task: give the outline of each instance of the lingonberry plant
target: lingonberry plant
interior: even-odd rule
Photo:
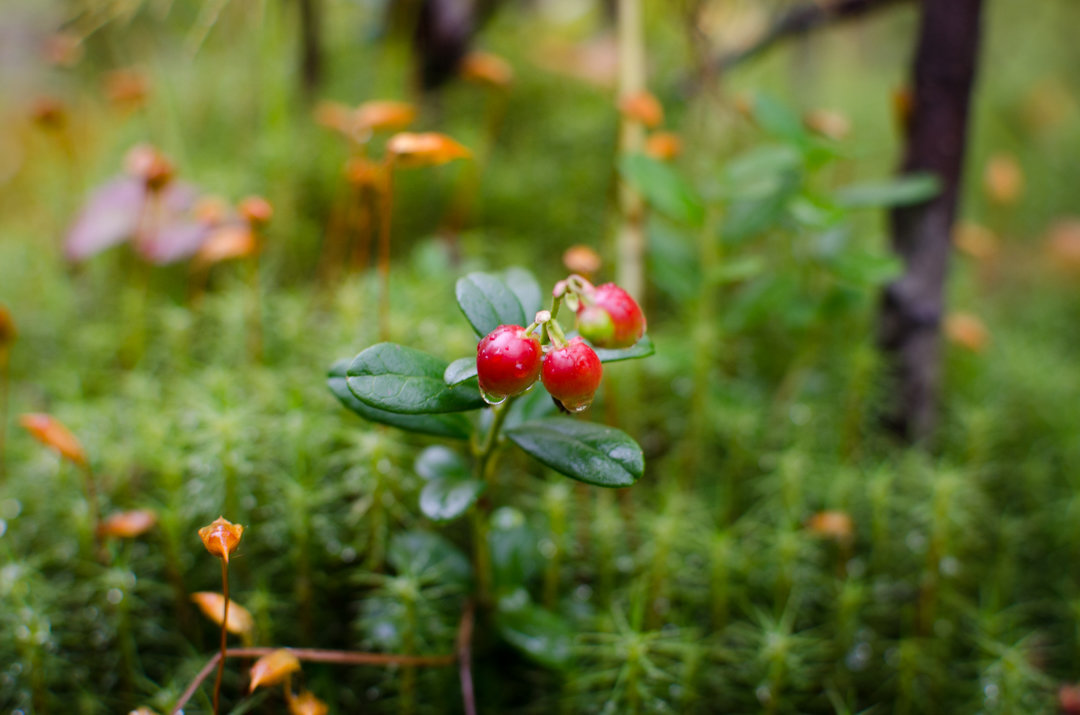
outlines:
[[[539,661],[552,665],[567,657],[566,648],[552,646],[562,627],[558,616],[533,604],[517,569],[505,566],[507,547],[488,532],[501,530],[500,512],[482,495],[497,483],[496,454],[506,441],[558,473],[598,487],[629,487],[644,474],[644,454],[634,438],[617,429],[554,412],[578,413],[589,407],[602,378],[602,363],[645,357],[654,352],[639,306],[628,298],[606,299],[620,290],[616,286],[598,288],[575,274],[553,286],[549,309],[542,309],[542,290],[530,272],[513,267],[500,274],[472,273],[457,281],[457,303],[479,339],[476,355],[449,361],[410,347],[384,342],[368,347],[351,360],[339,360],[329,371],[328,386],[342,404],[365,419],[413,432],[469,442],[471,463],[443,445],[426,448],[416,460],[416,471],[427,483],[420,495],[420,511],[437,522],[471,515],[475,595],[480,607],[495,610],[495,622],[505,640]],[[610,312],[608,319],[620,339],[608,339],[605,344],[621,346],[617,349],[590,346],[581,336],[565,333],[557,318],[563,303],[576,312],[580,306]],[[633,334],[638,338],[628,345],[626,336]]]

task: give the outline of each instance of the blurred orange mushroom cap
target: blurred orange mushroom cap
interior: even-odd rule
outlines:
[[[99,531],[102,536],[121,538],[134,538],[150,530],[156,523],[158,518],[155,511],[143,509],[113,513],[105,519],[99,527]]]
[[[191,599],[209,620],[220,626],[222,622],[226,602],[223,595],[215,592],[199,592],[192,594]],[[226,627],[229,632],[240,636],[248,635],[254,630],[254,620],[250,612],[230,598]]]
[[[396,166],[411,167],[435,166],[447,163],[456,159],[472,157],[470,150],[452,138],[440,133],[428,132],[430,133],[400,133],[393,136],[387,144],[387,151],[393,155]]]
[[[462,61],[460,69],[461,76],[468,81],[500,88],[508,87],[513,82],[514,74],[513,69],[507,61],[491,53],[476,51],[468,54]]]
[[[70,430],[62,423],[50,415],[43,413],[28,413],[20,416],[20,424],[39,442],[58,451],[61,456],[81,467],[86,467],[88,463],[82,445]]]
[[[651,93],[645,90],[629,94],[621,98],[618,107],[624,117],[639,122],[649,128],[655,128],[663,122],[664,116],[663,108],[658,99]]]
[[[287,649],[279,649],[259,658],[250,669],[251,683],[250,681],[249,692],[253,692],[258,686],[270,686],[283,682],[288,675],[301,669],[300,662],[292,652]]]

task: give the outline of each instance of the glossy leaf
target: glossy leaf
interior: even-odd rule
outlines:
[[[347,368],[347,383],[350,390],[361,402],[385,411],[404,414],[422,414],[456,412],[480,408],[485,405],[477,387],[466,384],[450,387],[444,382],[443,376],[448,364],[442,360],[419,350],[391,343],[380,343],[363,350]]]
[[[693,225],[700,225],[704,219],[705,211],[702,199],[688,182],[669,165],[645,155],[629,155],[622,157],[619,166],[620,172],[627,181],[642,193],[650,205],[663,214],[676,221]]]
[[[422,531],[411,531],[396,533],[391,539],[387,554],[387,560],[398,574],[409,574],[426,583],[456,584],[463,586],[471,579],[472,571],[469,561],[453,544],[438,534]]]
[[[614,428],[564,417],[554,417],[524,423],[504,431],[507,437],[524,451],[549,467],[565,475],[583,482],[602,487],[625,487],[633,485],[644,473],[644,457],[640,446],[627,434]]]
[[[511,591],[534,578],[539,572],[542,566],[541,554],[537,546],[538,534],[528,525],[524,513],[511,507],[501,507],[491,514],[488,539],[496,588],[501,591]]]
[[[444,372],[443,377],[444,382],[450,386],[457,385],[477,376],[477,361],[476,357],[464,357],[453,361],[448,366]]]
[[[561,617],[532,603],[524,591],[519,591],[511,596],[500,599],[496,616],[496,626],[504,639],[519,650],[540,664],[554,668],[562,668],[569,664],[572,655],[571,648],[574,632],[570,625]]]
[[[455,290],[457,300],[462,312],[480,337],[485,336],[499,326],[508,324],[526,326],[531,319],[527,321],[522,305],[517,296],[501,278],[485,273],[475,272],[458,279]]]
[[[602,363],[607,363],[647,357],[655,354],[655,346],[650,337],[646,334],[636,343],[628,348],[616,349],[593,348]]]
[[[459,413],[412,415],[390,412],[373,407],[359,400],[348,387],[346,373],[350,360],[344,359],[335,363],[330,369],[327,380],[328,387],[341,404],[365,420],[388,425],[411,432],[455,439],[468,439],[472,432],[472,427],[467,417]]]
[[[889,180],[852,185],[838,189],[834,197],[839,205],[846,208],[888,207],[912,205],[928,201],[940,193],[942,186],[940,179],[935,175],[927,173],[914,173]]]
[[[454,519],[464,514],[484,490],[486,485],[483,481],[473,478],[468,467],[458,454],[449,449],[439,446],[433,446],[424,450],[416,460],[415,467],[416,473],[428,482],[421,491],[419,504],[422,513],[434,520],[442,521]]]
[[[531,323],[536,313],[544,308],[544,293],[534,275],[525,268],[514,266],[503,271],[502,276],[503,280],[518,299],[522,307],[524,319]]]

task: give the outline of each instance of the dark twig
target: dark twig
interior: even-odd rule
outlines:
[[[474,624],[474,603],[470,600],[466,605],[459,627],[456,642],[456,653],[458,662],[464,710],[465,715],[476,715],[476,704],[472,673],[471,652],[471,643]]]
[[[935,426],[940,375],[940,326],[952,228],[961,191],[961,179],[968,133],[969,106],[977,68],[982,0],[923,0],[923,12],[913,75],[913,107],[906,129],[906,145],[900,173],[928,172],[939,176],[943,191],[931,201],[892,210],[892,246],[905,263],[905,274],[887,287],[882,297],[878,340],[895,378],[895,402],[886,418],[887,427],[909,441],[923,441],[931,436]]]
[[[457,656],[451,655],[417,656],[314,649],[290,649],[288,650],[300,661],[328,663],[343,665],[368,665],[375,666],[404,665],[438,667],[450,665],[455,662]],[[173,715],[177,714],[190,699],[209,675],[220,662],[221,654],[215,653],[184,692],[171,711]],[[233,648],[226,651],[226,658],[258,658],[280,649],[268,647],[255,647],[253,648]]]
[[[843,21],[856,19],[875,11],[911,0],[817,0],[806,4],[792,8],[785,13],[766,31],[757,39],[741,49],[724,52],[716,56],[710,63],[712,73],[721,72],[761,54],[779,42],[789,37],[806,34],[817,29]],[[700,77],[684,83],[688,95],[696,92],[700,86]]]
[[[466,692],[466,715],[475,715],[471,670],[471,640],[474,622],[474,606],[470,600],[466,605],[459,624],[456,641],[455,654],[447,654],[422,656],[319,649],[293,648],[288,649],[298,660],[303,661],[358,666],[386,666],[393,665],[427,667],[442,667],[450,665],[460,659],[465,663],[461,670],[463,693]],[[222,652],[213,655],[182,694],[170,712],[173,715],[177,715],[222,660]],[[262,647],[229,649],[225,651],[225,658],[258,658],[274,652],[280,648]]]

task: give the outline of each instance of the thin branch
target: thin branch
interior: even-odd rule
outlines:
[[[476,715],[476,704],[472,673],[471,648],[472,633],[474,624],[474,603],[470,600],[466,605],[459,627],[455,647],[458,662],[464,710],[465,715]]]
[[[289,647],[288,651],[301,661],[349,665],[387,666],[391,665],[441,667],[450,665],[462,657],[467,664],[462,669],[463,692],[468,675],[468,697],[472,697],[471,660],[470,646],[474,620],[474,608],[471,600],[466,606],[459,624],[455,654],[422,656]],[[219,663],[223,655],[219,652],[214,655],[199,672],[170,711],[171,715],[177,715]],[[264,647],[227,649],[225,658],[258,658],[274,652],[280,648]],[[468,710],[469,701],[466,701],[466,715],[475,715],[475,702],[472,711]]]
[[[315,649],[298,649],[288,648],[289,652],[301,661],[328,663],[344,665],[405,665],[440,667],[454,664],[456,655],[415,656]],[[171,711],[172,715],[176,715],[191,698],[202,683],[219,663],[222,654],[216,653],[207,663],[184,692]],[[252,648],[234,648],[226,651],[226,658],[258,658],[273,653],[280,648],[254,647]]]
[[[911,0],[817,0],[788,10],[758,38],[741,49],[720,53],[708,63],[712,72],[721,72],[761,54],[779,42],[789,37],[806,34],[820,28],[840,22],[859,18],[872,12]],[[703,83],[700,77],[684,83],[687,93],[695,93]]]

